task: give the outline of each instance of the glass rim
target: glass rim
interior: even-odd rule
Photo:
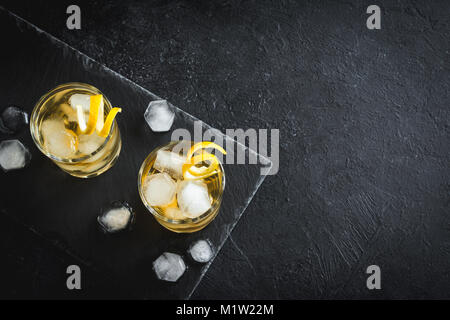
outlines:
[[[162,215],[150,205],[147,202],[143,193],[143,186],[141,182],[144,170],[150,158],[158,151],[162,149],[186,140],[179,140],[177,141],[172,141],[167,144],[161,146],[156,148],[149,153],[143,162],[140,168],[138,176],[138,190],[141,200],[145,206],[155,218],[162,220],[167,223],[179,225],[183,225],[191,223],[198,223],[203,220],[209,217],[213,213],[218,210],[221,204],[226,182],[224,170],[222,163],[219,160],[219,165],[222,175],[222,187],[218,196],[216,200],[211,207],[211,208],[201,215],[195,218],[175,219],[170,219]]]
[[[67,82],[59,85],[50,90],[39,98],[32,111],[30,119],[30,129],[32,138],[34,142],[40,151],[44,154],[51,159],[59,162],[70,163],[75,163],[83,161],[88,159],[94,156],[100,152],[106,145],[110,139],[115,129],[116,125],[116,121],[115,118],[112,125],[108,135],[105,139],[101,146],[91,153],[77,158],[62,158],[54,155],[49,152],[43,147],[38,138],[39,134],[38,126],[36,125],[34,120],[37,116],[38,112],[45,102],[51,97],[60,91],[66,89],[71,88],[75,89],[79,88],[87,90],[97,94],[102,94],[103,98],[105,101],[105,105],[112,109],[112,105],[105,95],[97,88],[94,86],[86,83],[78,82]]]

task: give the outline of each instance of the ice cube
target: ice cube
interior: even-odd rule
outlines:
[[[9,134],[13,134],[18,132],[27,125],[29,121],[28,114],[19,108],[15,106],[10,106],[3,111],[0,118],[0,131]]]
[[[176,282],[184,273],[186,269],[185,263],[180,255],[168,252],[164,252],[163,254],[156,259],[153,263],[153,268],[155,272],[158,279],[171,282]]]
[[[53,155],[57,157],[63,158],[67,158],[75,155],[77,142],[76,136],[67,130],[64,125],[63,121],[59,121],[55,119],[50,119],[44,121],[41,126],[41,133],[43,137],[44,141],[44,145],[48,152]]]
[[[173,146],[171,151],[174,153],[181,155],[179,156],[184,156],[184,158],[186,157],[192,146],[192,142],[188,140],[182,140],[180,141],[179,141]]]
[[[134,214],[132,209],[126,202],[114,201],[111,205],[107,207],[102,210],[102,215],[98,216],[97,220],[104,232],[113,233],[130,228],[134,220]]]
[[[88,112],[90,111],[90,98],[91,96],[87,94],[81,94],[75,93],[77,94],[73,94],[69,99],[69,102],[72,108],[75,109],[77,105],[81,105],[83,110],[83,111]]]
[[[170,174],[173,178],[178,179],[183,179],[182,167],[186,160],[185,158],[176,153],[170,151],[164,150],[158,150],[154,165],[155,169],[161,172],[166,172]]]
[[[201,263],[205,263],[211,260],[212,257],[214,253],[211,243],[207,240],[199,240],[196,242],[190,247],[189,252],[192,258],[196,261]]]
[[[177,194],[177,199],[179,208],[183,211],[183,214],[190,218],[195,218],[201,215],[207,211],[211,208],[211,201],[206,184],[200,181],[184,180],[178,183]]]
[[[0,165],[4,171],[8,171],[13,170],[20,169],[26,166],[29,162],[31,158],[31,155],[27,148],[18,140],[5,140],[0,143]]]
[[[87,135],[79,135],[78,138],[78,151],[83,154],[88,155],[99,149],[105,141],[105,138],[101,137],[94,133],[95,134]]]
[[[144,114],[144,118],[150,127],[154,132],[165,132],[169,131],[173,123],[175,115],[174,107],[169,104],[166,100],[158,100],[154,101],[151,101],[148,106]]]
[[[186,218],[186,217],[181,210],[177,207],[168,207],[170,208],[166,208],[164,212],[166,217],[173,220],[182,220]]]
[[[152,206],[161,206],[169,204],[174,201],[176,190],[177,185],[170,176],[166,173],[158,173],[147,176],[144,182],[144,196],[148,203]]]

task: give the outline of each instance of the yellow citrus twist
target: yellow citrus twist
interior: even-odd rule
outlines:
[[[212,148],[217,150],[226,155],[226,152],[223,148],[216,144],[212,142],[200,142],[193,145],[187,155],[186,161],[182,168],[183,175],[184,179],[200,179],[205,178],[212,175],[216,173],[216,170],[219,165],[219,161],[216,156],[203,150],[204,149]],[[200,154],[194,155],[198,150],[202,150]],[[208,162],[208,165],[197,166],[200,164],[203,164]]]

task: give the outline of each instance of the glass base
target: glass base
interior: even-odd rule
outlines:
[[[64,171],[72,176],[79,178],[91,178],[96,177],[105,172],[113,166],[116,162],[119,156],[121,149],[122,144],[119,136],[119,140],[120,141],[116,142],[115,150],[110,153],[106,159],[102,159],[101,166],[95,166],[95,168],[91,170],[73,170],[78,166],[75,164],[59,163],[55,161],[53,162]]]

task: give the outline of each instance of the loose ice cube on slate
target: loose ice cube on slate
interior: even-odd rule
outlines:
[[[165,132],[169,131],[173,123],[175,115],[174,107],[169,104],[166,100],[158,100],[154,101],[151,101],[148,106],[144,114],[144,118],[150,127],[154,132]]]
[[[186,160],[185,158],[176,153],[170,151],[164,150],[158,150],[154,166],[155,169],[161,172],[166,172],[170,174],[173,178],[178,179],[183,179],[182,167]]]
[[[213,256],[214,252],[211,245],[209,241],[205,240],[199,240],[196,242],[190,247],[189,252],[192,258],[196,261],[201,263],[205,263],[211,260],[212,256]]]
[[[158,173],[147,176],[144,182],[144,194],[146,199],[150,205],[155,206],[159,206],[166,205],[170,203],[174,200],[177,186],[174,180],[166,173]]]
[[[18,140],[5,140],[0,143],[0,165],[4,171],[8,171],[13,170],[20,169],[26,166],[29,162],[31,158],[31,155],[27,148]]]
[[[177,195],[178,207],[182,210],[183,214],[190,218],[195,218],[201,215],[207,211],[211,208],[211,200],[209,196],[208,189],[205,183],[198,181],[185,180],[178,183]]]
[[[183,275],[186,269],[185,263],[180,255],[168,252],[164,252],[163,254],[156,259],[153,263],[153,268],[155,272],[158,279],[166,281],[175,282]]]
[[[134,213],[131,207],[125,202],[115,201],[109,206],[102,210],[102,215],[98,216],[97,220],[104,232],[112,233],[124,230],[130,228],[134,220]]]
[[[3,111],[0,118],[0,131],[9,134],[13,134],[18,132],[27,125],[29,121],[28,114],[19,108],[15,106],[10,106]]]
[[[42,122],[41,128],[41,133],[43,137],[44,141],[44,145],[48,152],[57,157],[63,158],[67,158],[75,155],[77,148],[76,146],[77,144],[76,136],[72,135],[65,127],[63,122],[56,120],[50,119]]]
[[[90,97],[92,96],[85,94],[80,94],[76,93],[78,94],[73,94],[69,99],[69,101],[71,105],[72,109],[73,107],[75,110],[77,105],[81,105],[83,110],[86,112],[89,112],[90,110]]]

